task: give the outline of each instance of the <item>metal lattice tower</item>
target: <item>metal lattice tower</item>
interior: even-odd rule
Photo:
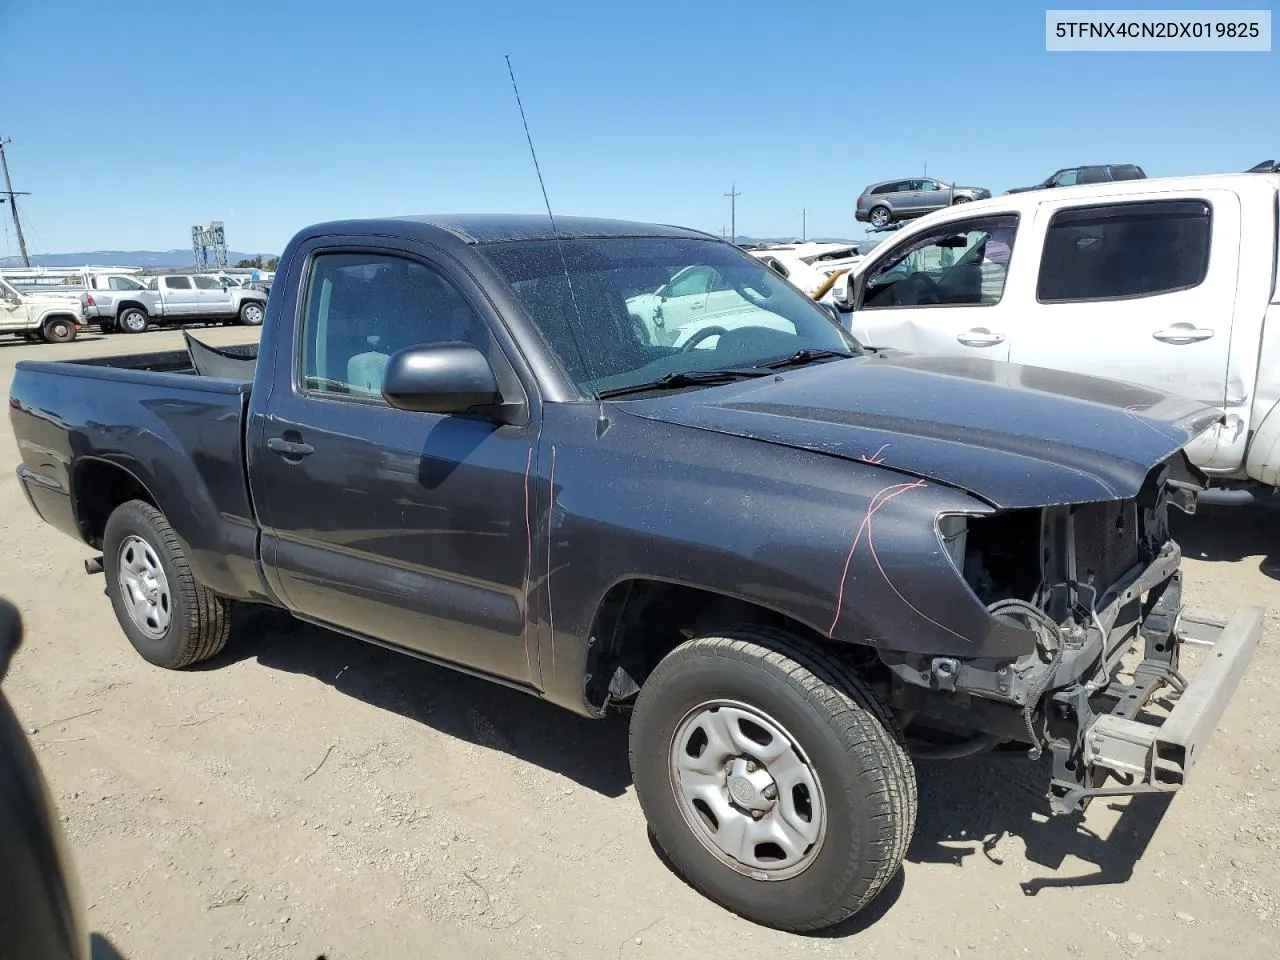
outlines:
[[[194,224],[191,229],[195,267],[199,271],[211,269],[224,269],[228,267],[228,252],[223,221],[212,221],[206,228]]]

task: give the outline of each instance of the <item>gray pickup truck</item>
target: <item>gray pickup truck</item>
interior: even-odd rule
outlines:
[[[115,274],[106,277],[90,279],[90,287],[81,294],[81,307],[87,323],[97,323],[103,333],[114,332],[124,327],[124,320],[131,326],[144,331],[154,318],[159,318],[164,314],[159,292],[149,289],[146,283],[134,276]]]
[[[1249,606],[1224,619],[1185,608],[1169,509],[1190,510],[1203,479],[1181,448],[1220,419],[1220,411],[1149,388],[979,359],[896,355],[864,349],[820,306],[737,247],[699,231],[616,221],[479,216],[341,221],[303,229],[285,249],[259,345],[217,352],[189,336],[187,351],[17,365],[9,402],[23,491],[42,519],[92,547],[122,632],[148,662],[179,669],[217,655],[228,641],[234,602],[276,605],[301,619],[516,688],[588,717],[630,712],[630,763],[639,802],[670,863],[698,890],[745,917],[790,931],[826,928],[863,909],[891,882],[914,830],[918,797],[912,757],[953,758],[995,751],[1039,759],[1054,811],[1070,814],[1098,797],[1172,791],[1215,773],[1205,749],[1261,638],[1262,609]],[[708,325],[678,347],[661,341],[628,305],[694,267],[712,272],[744,301],[732,325]],[[1199,669],[1181,659],[1187,640],[1212,645]]]
[[[105,332],[142,333],[152,325],[172,323],[239,323],[251,326],[262,325],[268,294],[258,290],[225,286],[217,278],[198,274],[174,274],[153,277],[144,289],[87,291],[82,300],[86,317],[97,321]]]

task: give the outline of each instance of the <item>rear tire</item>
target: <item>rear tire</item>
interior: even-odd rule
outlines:
[[[636,701],[630,727],[630,761],[638,798],[655,838],[678,873],[703,894],[737,914],[764,925],[795,932],[819,930],[847,920],[879,895],[897,872],[914,829],[917,799],[914,771],[889,710],[872,691],[825,651],[777,631],[748,629],[724,635],[699,637],[674,649],[648,677]]]
[[[43,338],[49,343],[67,343],[75,340],[77,333],[77,326],[71,319],[62,317],[55,317],[45,322],[41,331]]]
[[[872,226],[878,229],[882,229],[890,225],[893,221],[892,213],[888,208],[882,205],[879,205],[872,208],[869,213],[869,220]]]
[[[150,325],[150,319],[146,312],[138,308],[129,308],[120,313],[115,324],[123,332],[134,334],[145,332]]]
[[[137,652],[150,663],[169,669],[180,669],[212,657],[224,648],[229,636],[231,604],[196,582],[179,540],[161,511],[141,500],[129,500],[115,509],[108,519],[103,538],[103,553],[107,592],[120,625]]]

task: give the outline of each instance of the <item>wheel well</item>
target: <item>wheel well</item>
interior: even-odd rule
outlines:
[[[603,708],[608,700],[621,701],[632,697],[664,656],[685,640],[733,627],[764,626],[785,630],[799,640],[819,644],[832,643],[818,631],[790,617],[751,602],[690,586],[644,579],[631,579],[612,586],[601,602],[591,628],[586,687],[587,701],[597,708]]]
[[[41,322],[41,328],[47,327],[51,323],[60,320],[69,321],[73,326],[77,324],[76,317],[72,314],[68,313],[51,313],[45,315]]]
[[[149,311],[145,305],[136,301],[121,301],[117,307],[117,317],[124,311],[130,309],[138,309],[149,315]]]
[[[84,541],[100,550],[107,520],[116,508],[129,500],[138,499],[157,507],[151,494],[133,474],[118,465],[98,460],[83,460],[78,465],[73,484],[77,521]]]

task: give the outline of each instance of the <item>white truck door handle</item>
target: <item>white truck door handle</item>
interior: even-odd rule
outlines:
[[[1210,329],[1198,328],[1189,323],[1176,323],[1168,327],[1154,332],[1153,337],[1160,341],[1172,344],[1186,344],[1206,340],[1214,336],[1214,330]]]
[[[984,328],[975,328],[957,335],[957,340],[962,344],[974,347],[984,347],[998,345],[1006,339],[1003,334],[992,332]]]

